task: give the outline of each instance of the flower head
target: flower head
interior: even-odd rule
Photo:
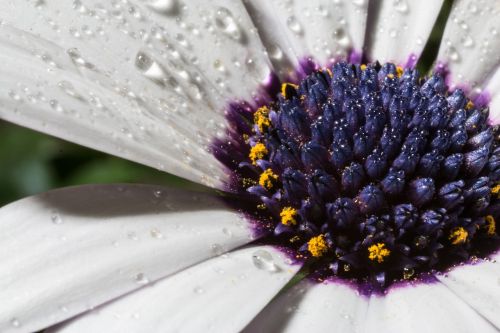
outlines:
[[[444,1],[282,1],[274,0],[216,1],[138,0],[0,1],[0,118],[178,175],[216,190],[192,190],[139,185],[95,185],[57,190],[13,203],[0,209],[0,331],[132,332],[213,330],[218,332],[339,331],[493,331],[500,327],[498,278],[500,149],[497,124],[500,118],[499,71],[499,8],[495,2],[466,0]],[[447,25],[431,73],[419,72],[425,58],[434,57],[424,46],[439,15]]]

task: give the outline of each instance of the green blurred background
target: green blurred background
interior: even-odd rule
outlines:
[[[0,206],[29,195],[60,187],[93,183],[141,183],[164,184],[194,188],[201,187],[169,174],[67,142],[5,122],[0,120]],[[452,0],[446,0],[435,27],[421,57],[418,67],[423,74],[428,71],[437,53],[445,22],[451,8]]]

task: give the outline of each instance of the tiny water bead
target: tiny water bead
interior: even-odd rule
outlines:
[[[396,282],[404,280],[424,280],[427,274],[448,269],[458,264],[486,256],[499,249],[498,222],[500,211],[500,141],[498,128],[488,124],[488,108],[476,104],[460,89],[449,91],[442,76],[438,73],[424,79],[415,69],[402,68],[390,63],[351,64],[340,62],[328,68],[315,68],[299,82],[284,83],[255,107],[245,102],[232,103],[226,113],[230,127],[226,140],[215,142],[213,152],[231,171],[233,177],[228,189],[238,197],[236,206],[253,221],[262,242],[280,247],[306,266],[310,276],[319,281],[334,278],[355,282],[360,287],[383,291]]]

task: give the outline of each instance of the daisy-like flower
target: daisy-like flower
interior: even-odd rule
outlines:
[[[500,276],[498,223],[500,216],[500,149],[497,126],[500,116],[500,75],[499,4],[495,1],[455,0],[436,60],[434,74],[425,77],[414,69],[442,6],[442,1],[292,0],[210,1],[140,0],[0,1],[0,118],[181,176],[219,190],[205,193],[144,185],[92,185],[56,190],[7,205],[0,210],[0,332],[97,332],[280,332],[326,331],[337,332],[496,332],[500,327]]]

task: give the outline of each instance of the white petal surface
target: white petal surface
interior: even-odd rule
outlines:
[[[368,303],[366,298],[357,294],[355,290],[345,285],[333,283],[323,284],[317,284],[304,280],[283,294],[279,296],[262,311],[245,329],[244,333],[271,332],[336,332],[347,333],[360,331],[363,327]]]
[[[191,1],[187,4],[176,1],[128,1],[118,2],[93,0],[85,1],[3,1],[0,16],[0,118],[179,175],[186,178],[217,187],[226,176],[218,162],[205,150],[213,138],[224,133],[225,123],[222,110],[228,98],[250,98],[257,85],[268,79],[270,64],[251,21],[243,5],[237,1],[226,0],[210,1]]]
[[[35,331],[73,316],[140,287],[149,282],[164,277],[188,266],[251,241],[249,225],[235,213],[230,211],[217,199],[206,194],[144,185],[93,185],[57,190],[16,202],[0,209],[0,300],[0,332],[26,332]]]
[[[499,314],[500,304],[500,256],[497,254],[491,262],[487,261],[471,265],[465,265],[454,269],[445,275],[438,276],[437,278],[478,313],[487,319],[500,330],[500,318]]]
[[[246,0],[245,4],[269,53],[269,57],[275,67],[283,78],[290,73],[293,66],[299,65],[298,61],[306,57],[311,56],[322,64],[326,64],[328,60],[347,56],[351,50],[361,52],[365,33],[367,13],[367,1],[363,0],[347,1],[332,1],[322,0],[300,1],[264,0]]]
[[[492,77],[488,82],[487,86],[482,93],[486,98],[489,103],[490,113],[490,119],[493,124],[496,125],[500,123],[500,69],[497,69]]]
[[[484,87],[484,83],[488,80],[498,67],[500,63],[500,22],[498,18],[500,14],[500,2],[484,0],[455,0],[444,33],[438,56],[438,61],[447,65],[450,73],[451,83],[455,85],[465,85],[469,87]]]
[[[498,332],[493,326],[448,289],[440,283],[418,284],[412,286],[397,287],[384,296],[371,296],[365,323],[365,332],[371,332],[404,333],[438,332],[443,333]]]
[[[127,332],[131,333],[150,332],[239,332],[269,302],[301,267],[297,265],[290,265],[280,252],[269,246],[258,246],[239,250],[205,262],[162,280],[68,322],[52,331],[61,333],[84,332],[98,332],[104,330],[110,333]]]
[[[390,61],[402,65],[416,62],[422,51],[429,36],[441,8],[443,0],[422,0],[418,1],[404,0],[395,0],[393,1],[371,1],[369,10],[368,29],[367,39],[365,43],[366,52],[370,60],[384,62]]]

